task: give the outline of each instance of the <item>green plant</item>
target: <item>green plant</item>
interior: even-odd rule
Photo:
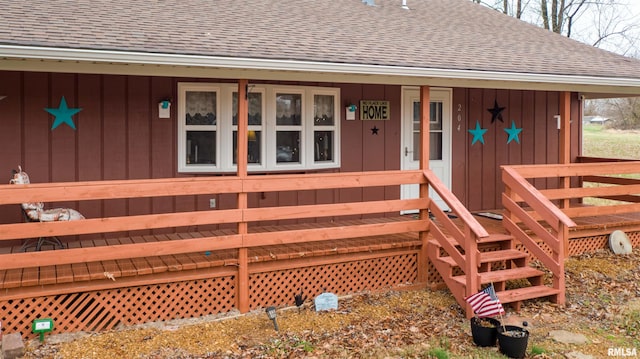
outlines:
[[[293,346],[297,347],[301,347],[302,349],[303,350],[308,353],[313,351],[314,349],[313,345],[309,342],[305,340],[300,340]]]
[[[623,317],[621,328],[624,329],[627,334],[632,337],[636,337],[640,336],[640,310],[634,310],[625,314]]]
[[[428,351],[430,352],[426,353],[431,357],[433,357],[439,359],[449,359],[449,355],[447,351],[445,349],[439,348],[435,348]]]
[[[533,345],[531,349],[531,354],[535,356],[536,355],[538,355],[546,353],[546,351],[544,348]]]

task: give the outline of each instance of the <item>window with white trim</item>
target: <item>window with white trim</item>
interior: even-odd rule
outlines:
[[[308,170],[339,167],[340,152],[339,143],[339,105],[340,93],[338,88],[266,85],[250,85],[248,93],[248,171],[259,171]],[[237,84],[178,83],[178,160],[179,172],[198,173],[235,172],[237,163],[237,115],[238,97]]]

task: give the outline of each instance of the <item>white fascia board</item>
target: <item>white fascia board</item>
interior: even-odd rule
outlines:
[[[274,71],[325,73],[367,75],[414,78],[444,79],[530,83],[563,84],[612,87],[639,88],[640,93],[640,78],[627,78],[584,76],[486,71],[427,68],[396,66],[316,62],[291,60],[222,57],[174,54],[78,49],[0,45],[0,58],[32,59],[62,61],[169,66],[239,69]]]

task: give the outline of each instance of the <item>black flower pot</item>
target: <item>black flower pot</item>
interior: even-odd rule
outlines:
[[[501,323],[497,319],[491,318],[483,318],[471,317],[471,330],[474,343],[478,346],[483,347],[491,346],[495,346],[496,342],[497,334],[497,330]]]
[[[517,326],[508,325],[504,326],[499,326],[497,335],[500,352],[509,357],[518,359],[526,357],[525,356],[528,343],[529,333],[526,329]]]

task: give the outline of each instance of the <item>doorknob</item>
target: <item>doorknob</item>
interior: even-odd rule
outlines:
[[[407,146],[406,148],[405,146],[405,150],[404,153],[405,151],[405,156],[408,156],[409,153],[413,153],[413,151],[409,151]]]

